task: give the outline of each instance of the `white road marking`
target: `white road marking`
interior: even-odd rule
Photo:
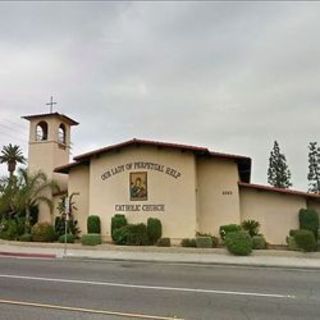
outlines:
[[[163,320],[184,320],[173,317],[168,317],[148,315],[138,314],[134,313],[120,312],[104,310],[91,309],[75,307],[71,307],[56,305],[38,303],[22,301],[8,300],[0,299],[0,304],[6,304],[20,306],[34,307],[41,308],[59,310],[65,311],[69,311],[85,313],[96,314],[109,315],[125,317],[130,318],[140,319]]]
[[[56,278],[52,278],[38,277],[15,275],[5,274],[0,274],[0,278],[18,279],[25,280],[29,280],[49,282],[64,283],[87,285],[105,286],[114,287],[128,288],[135,289],[156,290],[161,291],[172,291],[185,292],[200,293],[217,294],[226,295],[249,296],[257,297],[272,298],[277,298],[294,299],[296,296],[288,295],[267,293],[249,292],[235,291],[231,291],[208,289],[189,288],[181,287],[152,286],[150,285],[141,285],[124,283],[104,282],[97,281],[77,280]]]

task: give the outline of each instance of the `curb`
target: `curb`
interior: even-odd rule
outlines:
[[[153,263],[164,264],[191,265],[195,266],[199,265],[204,266],[223,266],[236,267],[259,268],[287,269],[298,270],[312,270],[319,271],[320,267],[312,266],[304,266],[288,265],[257,263],[245,263],[223,262],[187,261],[178,261],[170,260],[172,261],[158,260],[135,259],[113,258],[98,257],[82,256],[63,256],[60,258],[64,260],[85,261],[102,261],[130,263],[130,262],[135,263]]]
[[[34,258],[52,259],[58,258],[57,257],[55,254],[50,254],[32,253],[24,253],[8,252],[4,252],[0,251],[0,256],[13,257],[17,257]]]

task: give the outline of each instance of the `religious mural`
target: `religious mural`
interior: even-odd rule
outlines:
[[[129,180],[130,186],[130,200],[133,201],[143,201],[147,200],[148,196],[147,174],[147,173],[148,172],[132,172],[131,171]]]

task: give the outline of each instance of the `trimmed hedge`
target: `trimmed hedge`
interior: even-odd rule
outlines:
[[[196,239],[192,238],[194,239],[185,238],[183,240],[182,238],[181,245],[183,247],[195,247],[193,248],[197,247]]]
[[[225,243],[229,252],[235,255],[238,255],[243,256],[250,255],[252,251],[252,240],[250,236],[247,232],[243,231],[240,231],[236,232],[229,232],[226,234]]]
[[[289,232],[289,236],[294,237],[295,235],[299,230],[300,229],[291,229]]]
[[[141,246],[150,244],[149,243],[146,224],[142,223],[138,223],[140,224],[129,224],[127,227],[128,231],[127,236],[127,245],[136,245]]]
[[[267,244],[265,238],[261,235],[256,235],[252,237],[252,245],[253,249],[266,249]]]
[[[171,242],[170,238],[160,238],[157,242],[157,246],[162,247],[169,247],[171,246]]]
[[[212,248],[212,241],[211,237],[207,236],[197,236],[195,240],[196,240],[196,244],[197,248]]]
[[[219,231],[220,236],[222,240],[225,240],[227,234],[233,232],[238,232],[242,230],[240,225],[234,224],[227,224],[229,225],[224,225],[220,226]]]
[[[286,239],[286,241],[288,245],[288,250],[293,251],[300,251],[302,250],[298,247],[296,242],[293,236],[288,236]]]
[[[101,244],[101,236],[100,234],[90,233],[92,234],[88,234],[82,235],[81,240],[82,245],[93,246],[97,246],[95,245]]]
[[[120,228],[115,229],[113,234],[114,238],[114,242],[119,245],[135,245],[139,246],[144,245],[148,245],[149,241],[147,233],[147,228],[145,224],[141,223],[139,224],[129,224]]]
[[[96,215],[92,215],[87,218],[87,230],[88,234],[93,233],[100,234],[101,232],[101,224],[100,217]]]
[[[319,223],[319,218],[318,214],[315,210],[311,209],[301,209],[299,212],[299,217],[300,229],[303,229],[312,231],[316,239],[317,239],[318,235]]]
[[[206,233],[196,232],[196,237],[210,237],[212,241],[212,248],[214,248],[218,247],[219,243],[219,238],[210,234],[211,233]]]
[[[126,215],[120,214],[116,214],[112,217],[111,222],[111,234],[112,240],[116,242],[116,238],[115,240],[114,235],[115,230],[125,226],[128,224],[127,220],[125,216]]]
[[[66,235],[62,235],[58,238],[58,242],[61,243],[66,243],[64,242],[70,243],[74,243],[74,236],[72,234],[68,234]],[[66,242],[65,240],[66,238]]]
[[[128,228],[127,226],[123,226],[123,227],[115,229],[113,233],[113,237],[115,244],[120,245],[125,245],[127,244]]]
[[[304,230],[302,229],[295,233],[294,239],[298,247],[302,249],[303,251],[308,252],[316,251],[317,247],[317,243],[313,232],[310,230]]]
[[[158,241],[157,240],[161,238],[162,234],[162,227],[161,222],[159,219],[155,218],[148,218],[147,223],[147,231],[148,237],[150,244],[154,244]]]
[[[50,223],[46,222],[41,222],[43,223],[37,223],[32,227],[31,232],[32,237],[32,241],[39,242],[54,242],[57,238],[54,228]]]

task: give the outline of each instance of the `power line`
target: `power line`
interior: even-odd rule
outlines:
[[[1,127],[0,130],[0,134],[6,135],[7,136],[11,138],[12,139],[16,140],[20,140],[22,142],[27,144],[28,142],[28,140],[27,139],[23,139],[16,136],[14,136],[8,133],[1,130]]]
[[[0,126],[4,127],[6,129],[12,130],[16,132],[16,131],[20,131],[22,133],[23,131],[23,134],[27,134],[27,128],[23,130],[23,129],[16,127],[18,128],[15,128],[0,122]]]
[[[11,119],[4,118],[3,121],[9,122],[14,125],[22,128],[25,128],[25,126],[21,124],[20,120],[19,123],[17,120],[16,122],[11,120]]]

